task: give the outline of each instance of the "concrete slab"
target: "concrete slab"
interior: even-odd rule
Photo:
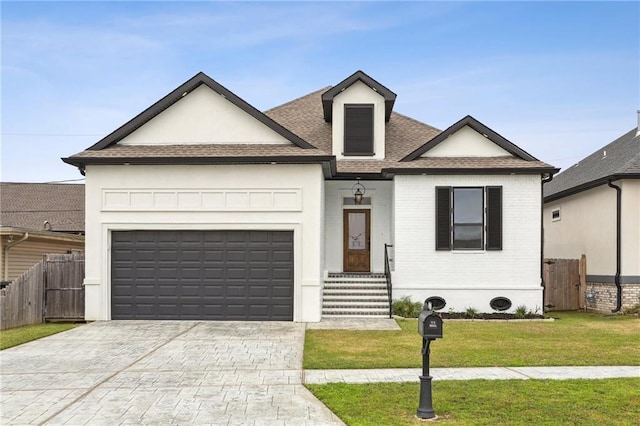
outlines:
[[[311,394],[302,384],[302,358],[305,324],[274,322],[113,321],[92,323],[73,330],[3,351],[0,360],[1,383],[0,424],[120,425],[139,424],[287,425],[343,425],[341,421]]]
[[[353,330],[402,330],[394,319],[384,318],[347,317],[344,318],[332,317],[327,318],[322,318],[321,322],[311,323],[307,323],[307,329],[330,329]]]
[[[592,379],[633,377],[640,378],[640,366],[608,366],[576,367],[570,366],[568,367],[509,367],[449,368],[431,368],[430,373],[434,381],[441,380],[470,380],[479,379],[492,380],[565,379]],[[416,368],[396,369],[371,369],[349,370],[304,370],[304,384],[345,383],[403,382],[419,382],[419,377],[422,373],[422,369]]]

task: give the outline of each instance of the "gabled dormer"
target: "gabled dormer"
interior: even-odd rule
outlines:
[[[390,118],[396,94],[361,71],[358,71],[326,92],[322,96],[324,119],[332,124],[332,153],[338,160],[345,159],[385,159],[385,127]]]

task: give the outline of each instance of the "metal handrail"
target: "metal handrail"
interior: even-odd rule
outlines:
[[[385,269],[385,275],[387,288],[387,292],[389,305],[389,318],[393,318],[392,305],[392,283],[391,278],[390,261],[388,252],[388,248],[393,247],[393,245],[387,244],[385,243],[384,247],[385,247],[384,259]]]

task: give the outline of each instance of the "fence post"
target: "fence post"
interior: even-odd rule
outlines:
[[[586,266],[587,259],[585,254],[582,254],[580,261],[580,297],[579,301],[581,309],[587,310],[586,297],[586,291],[587,285],[586,280],[587,264]]]

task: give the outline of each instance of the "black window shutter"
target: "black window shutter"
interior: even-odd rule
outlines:
[[[487,225],[486,244],[486,250],[502,250],[502,187],[498,186],[486,187],[487,197],[486,195],[487,205],[487,217],[486,221]]]
[[[370,155],[374,154],[373,145],[373,105],[345,105],[345,112],[344,155]]]
[[[451,250],[451,187],[436,187],[436,250]]]

